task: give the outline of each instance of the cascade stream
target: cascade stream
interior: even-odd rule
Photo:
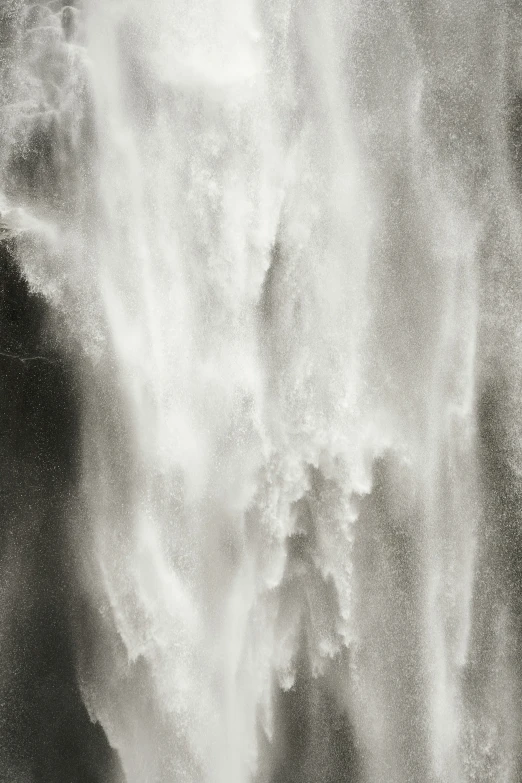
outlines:
[[[81,0],[0,0],[0,779],[10,783],[521,783],[522,760],[522,6],[514,0]]]

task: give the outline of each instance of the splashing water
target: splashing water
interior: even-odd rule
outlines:
[[[72,362],[81,405],[80,470],[66,531],[82,621],[74,621],[77,675],[85,705],[118,754],[124,783],[417,783],[517,782],[521,773],[522,548],[521,360],[521,18],[517,2],[341,0],[210,0],[88,0],[72,5],[5,0],[1,12],[0,226],[32,291],[44,295],[51,309],[53,335]]]

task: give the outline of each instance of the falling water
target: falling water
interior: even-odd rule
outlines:
[[[519,783],[522,773],[522,430],[519,398],[522,370],[522,12],[516,0],[208,0],[82,0],[70,6],[59,0],[4,0],[0,12],[0,191],[2,278],[0,361],[3,376],[0,451],[4,524],[1,534],[0,765],[9,783],[441,783]],[[49,735],[50,716],[63,727]]]

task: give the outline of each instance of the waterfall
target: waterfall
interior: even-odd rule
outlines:
[[[87,0],[3,0],[0,15],[0,246],[1,494],[5,521],[1,534],[0,771],[12,783],[508,783],[522,776],[522,422],[519,399],[522,377],[522,13],[516,0]]]

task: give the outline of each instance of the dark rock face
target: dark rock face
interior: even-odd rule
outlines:
[[[115,759],[101,728],[90,721],[77,684],[69,618],[72,593],[68,563],[66,525],[74,501],[78,464],[78,426],[79,406],[70,365],[46,336],[47,307],[43,298],[31,293],[11,257],[12,246],[0,243],[0,506],[0,630],[2,637],[0,652],[0,779],[32,783],[93,783],[115,779]]]
[[[304,664],[300,666],[294,687],[285,692],[281,691],[278,697],[278,729],[277,742],[280,758],[275,767],[270,783],[306,783],[320,781],[331,783],[357,782],[363,779],[358,747],[354,731],[347,714],[336,702],[335,696],[329,684],[322,679],[313,679]]]

